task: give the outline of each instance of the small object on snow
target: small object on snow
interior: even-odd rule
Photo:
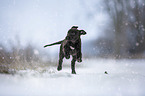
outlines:
[[[108,72],[106,71],[103,73],[108,74]]]

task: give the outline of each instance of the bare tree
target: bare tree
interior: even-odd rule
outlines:
[[[145,20],[144,16],[145,18],[145,12],[144,14],[145,9],[144,0],[139,0],[141,1],[135,0],[137,1],[133,0],[135,1],[130,1],[130,3],[133,2],[133,4],[128,7],[128,12],[129,10],[131,15],[129,19],[128,18],[129,24],[131,26],[128,26],[132,29],[131,31],[133,32],[134,42],[133,42],[131,47],[130,49],[130,53],[140,53],[144,51],[145,49],[145,43],[144,45],[145,41]]]
[[[125,53],[127,45],[128,44],[126,34],[125,32],[126,28],[124,24],[124,21],[126,21],[125,2],[126,3],[124,0],[104,0],[104,3],[106,7],[105,6],[106,10],[106,11],[110,17],[112,26],[109,25],[108,27],[112,27],[111,28],[114,33],[114,37],[112,38],[114,38],[113,42],[114,41],[113,43],[114,47],[113,45],[114,49],[114,54],[115,58],[118,58]]]

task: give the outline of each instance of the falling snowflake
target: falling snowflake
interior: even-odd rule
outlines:
[[[129,18],[133,19],[135,17],[132,16]]]
[[[129,23],[125,23],[126,27],[128,24]]]
[[[139,46],[139,43],[137,41],[136,46]]]
[[[35,55],[39,55],[39,51],[35,49],[33,50]]]
[[[96,50],[96,48],[93,48],[93,50]]]
[[[136,29],[137,27],[136,23],[135,25],[134,25]]]
[[[144,27],[142,24],[141,27]]]
[[[0,46],[0,50],[3,50],[2,46],[1,48]]]

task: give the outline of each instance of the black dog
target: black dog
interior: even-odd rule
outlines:
[[[75,63],[76,61],[81,62],[82,62],[82,58],[81,47],[81,40],[80,36],[83,35],[87,34],[86,33],[84,30],[80,30],[76,29],[78,28],[77,26],[73,26],[68,32],[68,33],[65,39],[61,41],[47,45],[44,46],[44,48],[48,46],[56,45],[57,44],[61,44],[60,48],[59,59],[59,63],[57,69],[59,72],[62,68],[62,64],[64,56],[66,59],[69,59],[70,57],[71,54],[73,58],[72,60],[71,63],[72,74],[76,74],[75,69]]]

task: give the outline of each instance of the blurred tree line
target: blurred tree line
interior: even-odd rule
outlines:
[[[103,7],[106,13],[108,14],[109,18],[109,24],[105,29],[105,31],[106,37],[103,37],[96,40],[93,44],[93,46],[98,48],[99,50],[99,54],[97,55],[108,56],[112,56],[116,58],[127,57],[131,58],[136,56],[136,57],[140,55],[141,56],[143,56],[145,51],[145,1],[143,0],[104,0],[103,3]]]

